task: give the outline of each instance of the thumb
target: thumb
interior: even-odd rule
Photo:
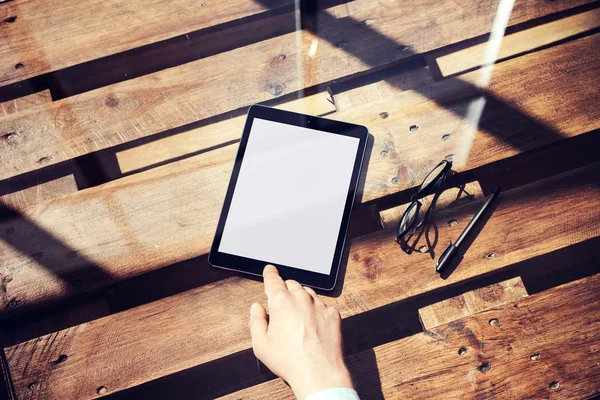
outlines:
[[[255,355],[260,358],[259,354],[263,355],[262,354],[262,350],[266,340],[266,335],[268,327],[267,313],[265,309],[262,305],[258,303],[254,303],[251,307],[250,314],[250,328],[252,340],[252,346],[254,350]]]

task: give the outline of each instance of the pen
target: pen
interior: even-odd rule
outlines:
[[[500,187],[496,187],[490,194],[485,201],[481,207],[471,220],[464,230],[460,235],[454,244],[450,243],[446,249],[442,253],[436,263],[436,272],[440,272],[451,260],[457,251],[462,242],[495,198],[496,198],[500,191]]]

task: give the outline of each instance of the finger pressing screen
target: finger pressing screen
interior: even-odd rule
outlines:
[[[279,275],[279,274],[276,268],[268,264],[263,271],[263,276],[265,288],[265,292],[267,297],[271,297],[277,290],[287,290],[287,286]]]

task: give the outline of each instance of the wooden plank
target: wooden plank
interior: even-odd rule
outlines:
[[[588,57],[600,44],[600,35],[596,34],[463,75],[458,79],[447,79],[415,91],[405,91],[394,97],[356,109],[336,113],[334,118],[364,124],[375,138],[364,190],[363,201],[373,200],[419,184],[433,166],[446,157],[453,160],[453,169],[460,171],[469,170],[499,159],[509,157],[537,147],[600,128],[600,112],[596,105],[600,98],[600,88],[593,84],[600,74],[600,64],[596,55]],[[476,86],[485,72],[493,72],[489,84],[483,93]],[[481,116],[475,110],[479,107],[484,107]],[[563,57],[567,53],[577,55],[573,57]],[[474,86],[466,86],[465,82],[472,82]],[[381,112],[386,112],[386,118],[381,117]]]
[[[444,398],[470,399],[475,398],[586,398],[596,395],[600,384],[600,364],[592,360],[597,359],[600,339],[600,311],[596,304],[600,294],[600,275],[595,275],[532,296],[517,303],[488,310],[404,339],[398,340],[349,357],[347,362],[361,398],[409,398],[413,399]],[[287,385],[278,379],[225,396],[220,399],[294,399],[293,393]],[[491,319],[498,319],[501,325],[489,325]]]
[[[40,172],[35,170],[26,176],[18,177],[0,182],[0,201],[6,205],[15,209],[21,209],[77,191],[78,189],[71,166],[68,162],[67,165],[56,166],[53,170]],[[48,89],[0,103],[0,118],[4,116],[26,112],[31,109],[38,109],[51,103],[52,99]],[[0,138],[0,142],[5,142],[9,147],[15,138],[10,135]]]
[[[447,324],[456,320],[476,314],[489,309],[494,308],[518,301],[529,295],[520,277],[516,277],[511,279],[481,288],[470,291],[465,293],[419,309],[419,316],[424,330],[430,330],[441,325]]]
[[[35,93],[30,94],[10,100],[0,102],[0,117],[1,117],[17,113],[35,107],[47,104],[52,101],[50,90],[46,89]]]
[[[503,39],[496,59],[500,60],[536,49],[591,30],[600,26],[600,8],[591,10],[570,16],[507,35]],[[446,52],[439,54],[435,52],[427,57],[429,63],[435,63],[443,77],[460,73],[489,63],[486,54],[491,43],[486,42],[446,54]]]
[[[194,3],[184,0],[164,2],[156,1],[114,1],[99,3],[90,0],[75,2],[63,0],[54,2],[21,1],[0,6],[0,17],[4,39],[0,46],[0,86],[68,67],[74,65],[199,30],[220,25],[231,21],[293,4],[287,0],[276,0],[265,3],[248,0]]]
[[[117,152],[116,155],[121,173],[127,173],[137,170],[188,154],[207,149],[225,143],[239,140],[247,116],[243,115],[238,117],[225,120],[188,131]],[[313,115],[320,115],[327,114],[336,111],[330,96],[326,91],[284,103],[276,108]]]
[[[478,182],[474,181],[456,187],[452,187],[445,190],[440,196],[436,204],[436,209],[439,210],[456,207],[472,201],[481,200],[484,196],[482,190]],[[402,205],[380,211],[380,219],[383,228],[396,228],[407,207],[411,203],[407,203]],[[429,207],[433,196],[429,196],[419,199],[424,207]]]
[[[48,398],[83,397],[93,396],[99,386],[105,386],[108,394],[250,348],[250,339],[247,327],[248,305],[255,301],[265,301],[262,283],[237,277],[227,279],[65,330],[7,349],[7,354],[18,392],[25,394],[31,381],[38,381]],[[502,194],[498,207],[464,257],[459,267],[445,279],[440,279],[429,256],[421,253],[403,254],[393,241],[393,232],[387,230],[353,241],[341,296],[322,299],[337,308],[345,318],[354,315],[485,274],[600,235],[600,217],[596,211],[600,204],[597,183],[600,164],[590,168],[579,170]],[[481,206],[479,201],[453,210],[447,215],[440,215],[437,220],[438,243],[446,243],[457,236],[463,228],[462,224],[452,227],[443,223],[449,216],[461,221]],[[61,354],[68,355],[68,361],[57,366],[49,362]],[[405,277],[405,284],[398,285],[398,276]],[[543,236],[532,236],[531,232],[544,232]],[[94,362],[89,362],[89,353],[94,353]],[[118,370],[110,366],[119,365]]]
[[[6,301],[14,300],[12,308],[0,311],[5,313],[83,292],[207,253],[211,243],[237,146],[228,146],[221,149],[147,171],[58,199],[51,204],[29,209],[24,214],[25,218],[13,218],[0,222],[0,232],[12,232],[17,234],[1,236],[7,242],[0,242],[0,273],[10,275],[13,279],[7,290]],[[598,97],[598,87],[585,83],[594,81],[600,55],[595,50],[600,36],[596,35],[506,62],[497,67],[497,81],[490,84],[494,94],[513,104],[517,104],[545,125],[532,125],[510,110],[501,112],[492,107],[489,111],[488,124],[504,125],[520,146],[512,147],[484,132],[476,134],[466,166],[455,163],[456,171],[472,168],[542,146],[559,138],[545,128],[547,123],[553,125],[564,137],[578,135],[598,127],[600,120],[594,99]],[[349,114],[337,113],[333,116],[367,125],[375,138],[362,200],[372,200],[418,184],[439,160],[465,142],[461,139],[444,141],[441,137],[449,132],[460,138],[452,129],[461,123],[432,101],[416,102],[417,93],[404,92],[399,95],[414,100],[386,102],[389,107],[405,104],[406,108],[390,114],[385,120],[379,117],[380,105],[368,105]],[[399,127],[413,123],[412,114],[423,109],[415,121],[423,127],[417,138],[398,131]],[[81,269],[91,273],[76,287],[65,285],[60,276],[74,274]],[[511,77],[521,75],[520,85],[534,91],[517,90],[510,85]],[[449,96],[453,89],[442,82],[433,86],[444,96]],[[21,255],[41,253],[50,256],[34,259],[26,258]],[[78,254],[76,259],[64,260],[65,254]],[[51,239],[44,231],[56,237]]]
[[[210,57],[54,102],[45,112],[0,119],[0,135],[10,132],[15,133],[15,143],[12,147],[0,146],[0,161],[6,166],[0,173],[1,179],[139,138],[148,136],[249,105],[268,100],[376,67],[451,43],[487,33],[490,29],[498,0],[476,1],[477,7],[459,7],[446,3],[421,3],[389,2],[384,6],[365,0],[357,0],[348,5],[335,6],[319,13],[317,18],[327,29],[318,30],[319,38],[310,32],[290,33]],[[589,0],[576,0],[568,3],[554,2],[540,4],[534,0],[522,0],[515,5],[509,23],[514,24],[585,3]],[[308,54],[311,48],[317,48],[314,57]],[[429,35],[414,34],[428,29]]]

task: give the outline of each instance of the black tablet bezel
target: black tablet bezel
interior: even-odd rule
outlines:
[[[214,239],[209,256],[209,263],[216,267],[262,276],[263,267],[269,263],[277,267],[283,279],[293,279],[305,285],[324,290],[331,290],[335,287],[349,222],[367,144],[368,130],[363,126],[317,117],[255,105],[250,108],[239,147]],[[220,252],[218,250],[240,170],[252,125],[255,118],[308,128],[360,139],[345,204],[331,269],[329,275],[303,270],[290,266],[273,263],[266,260],[258,260]]]

